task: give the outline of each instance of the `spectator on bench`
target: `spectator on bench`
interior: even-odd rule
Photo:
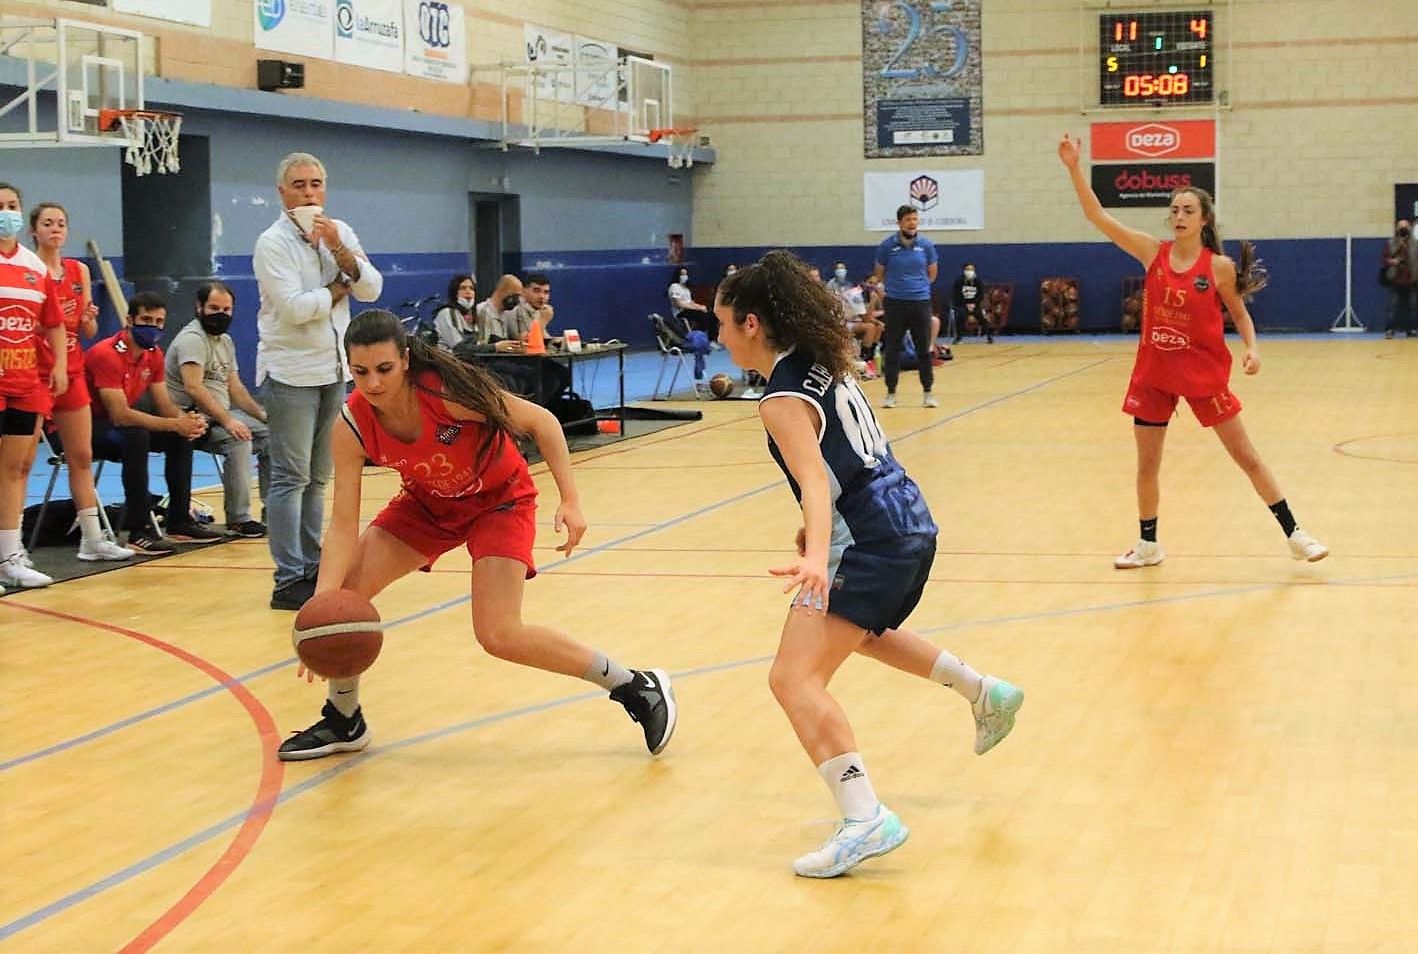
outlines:
[[[251,395],[240,379],[234,341],[227,331],[233,317],[234,293],[222,282],[210,280],[196,290],[196,317],[179,331],[169,345],[165,363],[167,389],[178,408],[202,413],[210,428],[197,444],[199,449],[223,456],[222,475],[226,524],[229,533],[246,538],[265,537],[266,526],[252,518],[250,486],[253,451],[259,462],[259,494],[264,508],[269,486],[268,430],[265,410]]]
[[[154,556],[173,552],[172,544],[151,525],[148,459],[149,452],[163,453],[169,496],[166,533],[173,541],[212,543],[222,535],[197,524],[190,516],[193,443],[207,431],[206,423],[198,414],[178,410],[164,384],[164,355],[159,343],[166,320],[166,302],[154,292],[141,292],[128,299],[129,326],[113,336],[96,343],[86,354],[85,371],[94,402],[93,457],[121,461],[125,500],[123,528],[128,531],[128,548]],[[135,404],[148,397],[158,414],[136,409]]]
[[[467,337],[476,333],[476,318],[474,312],[476,305],[476,285],[474,277],[469,274],[458,274],[453,277],[449,284],[445,301],[435,313],[434,322],[439,346],[450,351]]]

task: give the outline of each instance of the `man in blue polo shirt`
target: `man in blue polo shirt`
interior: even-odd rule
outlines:
[[[898,231],[882,242],[877,251],[873,281],[885,280],[884,317],[884,374],[888,392],[882,407],[896,407],[896,391],[900,370],[900,355],[905,333],[910,332],[916,352],[925,408],[938,407],[938,401],[931,392],[933,383],[931,286],[937,277],[938,261],[934,243],[918,234],[919,218],[917,208],[903,204],[897,211]]]

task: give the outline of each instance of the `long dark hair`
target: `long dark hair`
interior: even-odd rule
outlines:
[[[407,354],[409,359],[409,380],[413,387],[483,415],[487,422],[486,433],[477,453],[479,465],[513,428],[502,389],[490,374],[478,366],[463,362],[451,354],[408,335],[399,317],[386,310],[377,308],[363,311],[352,319],[345,334],[344,345],[347,357],[353,346],[368,346],[391,341],[401,355]],[[433,371],[442,382],[442,391],[436,392],[423,386],[418,379],[424,371]]]
[[[458,294],[459,288],[464,281],[472,281],[474,286],[474,298],[476,294],[476,280],[472,274],[457,274],[452,277],[447,288],[445,304],[449,307],[460,310],[458,303]],[[473,309],[467,309],[470,313]]]
[[[763,323],[768,339],[778,348],[801,347],[832,373],[834,380],[842,380],[851,370],[853,338],[846,326],[841,298],[823,285],[810,279],[807,264],[788,250],[769,251],[758,261],[723,279],[718,288],[718,302],[733,309],[735,323],[741,324],[750,311]]]
[[[1246,301],[1268,284],[1268,273],[1257,256],[1254,242],[1242,241],[1240,247],[1240,256],[1236,263],[1236,286],[1238,294]],[[1170,198],[1175,199],[1179,194],[1190,193],[1198,199],[1203,220],[1201,238],[1203,245],[1217,255],[1224,255],[1223,243],[1216,221],[1213,198],[1206,190],[1193,186],[1185,186],[1174,190]]]

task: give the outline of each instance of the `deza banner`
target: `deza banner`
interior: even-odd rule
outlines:
[[[393,72],[402,72],[404,67],[404,37],[402,0],[335,0],[335,29],[334,52],[338,61],[358,66]]]
[[[457,2],[441,2],[437,0],[404,0],[405,50],[405,72],[418,77],[456,83],[466,83],[468,78],[466,32],[462,6]]]
[[[253,5],[255,17],[254,45],[259,49],[305,56],[329,59],[333,58],[333,0],[257,0]]]
[[[942,170],[924,171],[917,169],[894,172],[869,172],[864,174],[865,226],[870,231],[891,231],[897,228],[896,212],[900,206],[910,205],[918,211],[921,231],[984,229],[984,170]]]

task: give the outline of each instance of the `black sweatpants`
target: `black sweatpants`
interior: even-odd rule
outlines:
[[[147,527],[150,501],[148,459],[150,452],[163,453],[165,460],[165,477],[169,492],[168,525],[179,525],[189,523],[194,443],[173,432],[155,432],[139,427],[118,427],[95,421],[92,447],[94,458],[121,462],[125,501],[123,530],[156,532]]]
[[[888,393],[896,392],[900,369],[900,354],[905,333],[910,332],[917,355],[920,378],[923,391],[930,392],[933,385],[932,342],[930,334],[932,313],[930,300],[915,301],[887,297],[884,301],[884,374]]]

